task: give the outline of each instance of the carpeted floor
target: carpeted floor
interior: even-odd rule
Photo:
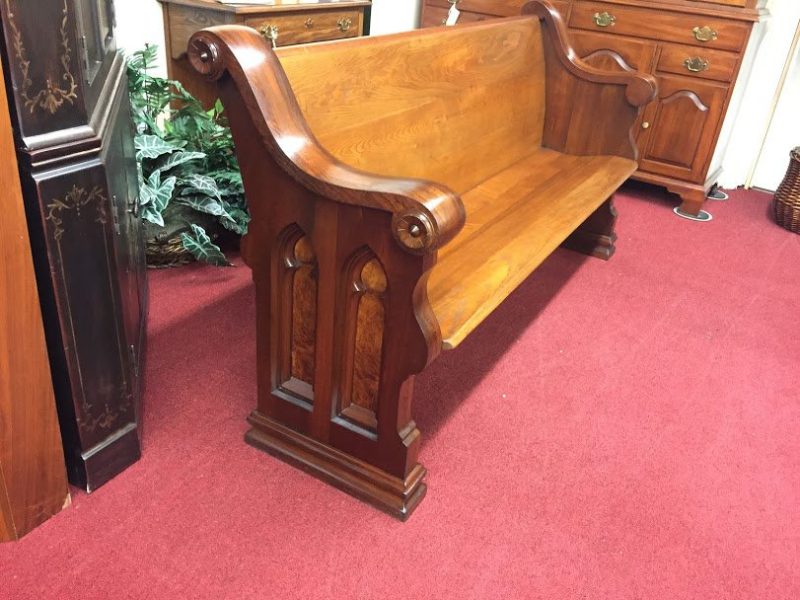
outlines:
[[[142,461],[90,496],[75,491],[73,506],[15,544],[0,546],[0,599],[208,598],[435,599],[798,599],[800,593],[800,238],[770,223],[766,194],[733,192],[730,202],[710,204],[716,220],[700,225],[672,215],[672,200],[650,187],[629,187],[619,198],[619,252],[609,264],[560,250],[457,350],[442,356],[417,382],[415,416],[424,438],[420,460],[429,468],[429,494],[407,524],[402,524],[243,443],[244,419],[255,403],[253,301],[247,267],[223,270],[199,267],[151,273],[151,313]]]

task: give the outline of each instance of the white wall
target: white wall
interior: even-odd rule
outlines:
[[[377,35],[398,32],[413,29],[418,27],[421,1],[417,0],[373,0],[371,27],[371,35]]]
[[[794,53],[789,62],[788,76],[781,91],[771,125],[764,141],[764,147],[756,164],[752,180],[753,186],[774,191],[782,180],[789,163],[789,153],[791,149],[800,145],[800,45],[796,45]],[[799,23],[795,40],[800,41],[800,25]]]
[[[119,46],[129,52],[140,49],[147,43],[158,44],[161,49],[160,68],[157,73],[166,76],[166,57],[164,50],[163,18],[161,4],[155,0],[115,0],[117,19],[117,41]],[[419,20],[420,0],[374,0],[372,12],[371,33],[377,35],[407,30],[415,28]]]
[[[160,49],[159,69],[153,73],[166,77],[166,60],[162,5],[156,0],[115,0],[115,8],[117,24],[116,31],[117,45],[128,53],[141,49],[147,44],[157,44]]]
[[[739,80],[724,128],[730,135],[728,143],[719,147],[717,152],[723,152],[723,173],[719,183],[724,187],[731,188],[744,185],[755,166],[759,150],[765,138],[781,76],[800,17],[800,0],[771,0],[767,5],[771,15],[760,27],[763,38],[754,40],[755,44],[748,51],[748,60],[752,62],[752,67],[747,74],[747,65],[743,69],[743,75]],[[774,190],[780,182],[772,176],[759,179],[758,186]],[[791,123],[776,115],[775,126],[781,128],[788,134]],[[787,150],[784,167],[789,163]],[[800,137],[800,131],[795,131],[795,139]],[[795,145],[800,144],[800,139],[796,140]],[[800,76],[795,69],[795,77]]]

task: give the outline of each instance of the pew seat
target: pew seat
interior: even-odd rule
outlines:
[[[617,156],[575,156],[540,147],[523,159],[461,195],[466,214],[465,224],[456,237],[441,249],[428,284],[429,301],[441,329],[444,349],[454,349],[526,278],[592,214],[597,210],[636,169],[636,161]]]

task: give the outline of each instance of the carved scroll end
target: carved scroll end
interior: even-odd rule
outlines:
[[[222,53],[218,39],[213,34],[203,31],[194,34],[189,41],[188,54],[190,63],[195,70],[208,80],[215,81],[219,79],[226,70],[224,62],[222,58]]]
[[[414,254],[424,254],[437,247],[437,233],[432,220],[427,214],[421,211],[409,211],[392,216],[392,229],[394,237],[405,250]]]
[[[641,107],[655,99],[658,89],[656,79],[650,75],[637,72],[626,75],[633,78],[627,85],[625,97],[629,104],[636,107]]]

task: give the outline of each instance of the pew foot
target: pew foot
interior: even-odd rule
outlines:
[[[245,441],[252,446],[289,463],[355,497],[402,521],[406,521],[425,495],[427,487],[424,481],[427,471],[421,464],[416,464],[405,479],[394,476],[374,466],[288,428],[255,410],[247,420],[252,427],[245,435]]]
[[[574,232],[566,239],[562,246],[571,250],[605,260],[609,260],[616,251],[615,243],[617,238],[615,231],[615,226],[617,218],[617,212],[614,206],[612,197],[607,200]]]

